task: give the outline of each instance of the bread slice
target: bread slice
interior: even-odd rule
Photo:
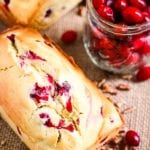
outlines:
[[[75,63],[72,58],[68,56],[50,39],[41,36],[38,32],[33,29],[18,27],[10,29],[0,35],[0,112],[2,116],[28,147],[32,150],[80,150],[93,149],[97,143],[102,143],[106,142],[112,138],[118,133],[118,129],[124,124],[122,117],[115,107],[96,87],[83,73],[79,67]]]
[[[20,24],[34,27],[39,29],[43,29],[48,27],[54,23],[62,16],[77,5],[81,0],[37,0],[12,0],[8,1],[0,0],[0,19],[8,24],[12,25],[16,24]]]

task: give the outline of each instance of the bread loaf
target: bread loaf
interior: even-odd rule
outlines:
[[[114,106],[95,86],[83,73],[75,63],[72,58],[68,57],[54,42],[46,37],[42,37],[37,31],[27,28],[15,27],[17,28],[10,29],[0,35],[0,112],[5,121],[7,122],[21,139],[31,150],[82,150],[93,149],[98,142],[102,144],[112,138],[117,134],[118,130],[124,123],[120,114]]]
[[[43,29],[48,27],[54,23],[62,16],[67,12],[77,5],[81,0],[0,0],[0,19],[6,23],[12,25],[16,24],[20,24],[34,27],[39,29]]]

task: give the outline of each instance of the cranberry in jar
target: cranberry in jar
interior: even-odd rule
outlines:
[[[87,7],[88,11],[87,16],[87,23],[85,28],[84,39],[84,45],[87,53],[95,65],[104,70],[116,73],[132,73],[136,71],[140,67],[144,64],[148,63],[148,59],[147,59],[150,55],[150,11],[149,13],[150,4],[145,0],[116,0],[112,1],[108,0],[103,1],[101,0],[87,0]]]

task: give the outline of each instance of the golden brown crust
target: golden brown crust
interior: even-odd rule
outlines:
[[[10,25],[21,24],[21,25],[34,27],[39,29],[43,29],[48,27],[53,24],[62,16],[77,5],[82,0],[61,0],[61,3],[60,0],[28,0],[24,1],[20,0],[14,0],[10,1],[8,5],[2,0],[0,0],[0,19],[6,23]]]
[[[114,137],[117,133],[119,128],[124,124],[122,117],[112,103],[108,100],[103,95],[89,79],[88,80],[81,70],[75,63],[73,59],[68,56],[51,40],[46,37],[43,38],[38,32],[32,29],[28,28],[15,27],[2,33],[0,37],[0,45],[1,49],[0,62],[0,112],[4,118],[16,133],[18,129],[22,133],[19,135],[23,141],[31,150],[79,150],[92,149],[98,142],[102,143],[107,141]],[[39,100],[39,102],[32,96],[36,89],[35,85],[45,88],[52,84],[49,93],[47,101]],[[53,82],[49,83],[47,79],[47,75],[51,75],[55,81],[55,86],[59,84],[60,88],[66,81],[70,88],[65,95],[61,94],[59,96],[59,90],[55,95],[51,96],[50,93],[53,93]],[[50,116],[55,125],[49,124],[47,127],[44,121],[39,117],[41,113],[45,113],[48,117]],[[66,95],[71,97],[72,109],[71,111],[67,109]],[[64,120],[65,125],[60,126],[60,121]],[[69,130],[65,128],[69,126]]]

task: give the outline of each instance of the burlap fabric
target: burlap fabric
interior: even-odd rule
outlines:
[[[64,17],[57,23],[49,29],[43,32],[45,33],[49,36],[53,38],[64,50],[67,53],[73,57],[77,63],[83,70],[88,77],[93,80],[99,80],[106,77],[106,74],[92,64],[84,49],[82,39],[82,35],[84,27],[84,18],[76,14],[77,9],[75,9]],[[141,139],[141,143],[139,149],[140,150],[150,150],[150,80],[144,82],[138,83],[130,81],[126,81],[122,79],[115,76],[111,75],[108,79],[110,83],[114,86],[118,84],[119,83],[128,83],[132,89],[127,92],[120,92],[115,96],[113,96],[113,99],[120,102],[127,103],[123,106],[128,107],[133,106],[136,108],[133,112],[126,115],[126,124],[129,129],[133,129],[139,132]],[[14,133],[2,119],[0,119],[0,150],[28,150],[28,149],[19,139]],[[77,31],[78,33],[78,40],[72,45],[66,45],[61,42],[60,37],[63,32],[69,29],[73,29]],[[3,26],[2,24],[0,29],[2,30],[7,27]]]

